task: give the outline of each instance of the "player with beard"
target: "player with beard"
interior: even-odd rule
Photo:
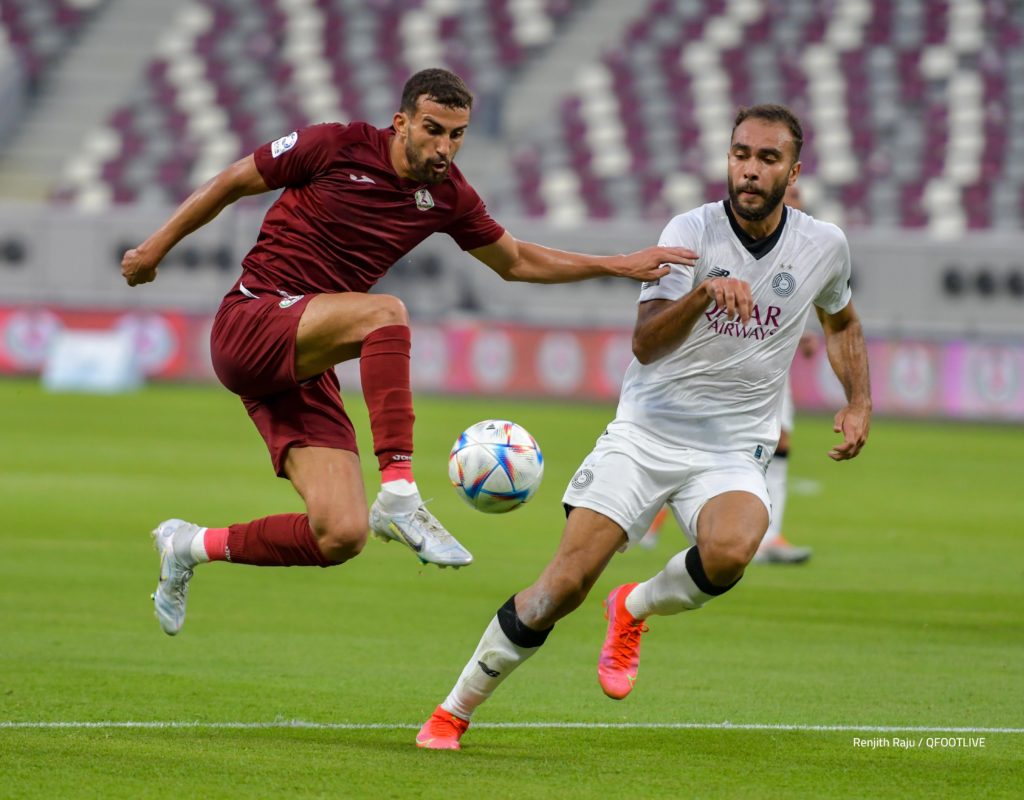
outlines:
[[[417,737],[418,747],[456,750],[474,712],[513,670],[539,649],[557,621],[579,606],[613,555],[641,538],[658,510],[667,503],[681,524],[690,544],[650,580],[614,587],[605,601],[607,633],[598,661],[598,681],[607,696],[620,700],[632,691],[637,676],[641,638],[650,617],[698,609],[736,586],[769,525],[771,508],[764,475],[779,437],[779,399],[809,311],[814,306],[823,326],[829,359],[846,392],[847,404],[835,417],[834,430],[843,437],[827,454],[837,462],[855,457],[867,441],[871,410],[868,364],[861,327],[851,301],[849,249],[842,230],[782,204],[784,193],[800,174],[801,125],[787,107],[761,104],[737,113],[728,154],[728,200],[705,205],[670,220],[661,238],[662,245],[689,248],[701,254],[694,266],[672,265],[670,275],[643,284],[633,336],[634,359],[625,375],[617,414],[574,476],[562,499],[569,514],[559,548],[536,582],[508,599],[491,621],[450,694],[425,723]]]
[[[131,287],[154,280],[161,260],[176,243],[241,197],[284,188],[266,215],[255,245],[242,262],[242,274],[219,306],[211,336],[213,366],[221,383],[239,396],[267,446],[276,474],[289,479],[305,503],[306,513],[280,514],[216,529],[173,519],[161,523],[153,533],[160,556],[160,579],[153,598],[158,621],[166,634],[178,634],[184,621],[189,582],[198,563],[214,560],[265,566],[333,566],[358,556],[371,529],[381,539],[403,542],[425,563],[457,567],[469,564],[473,558],[424,506],[412,474],[413,411],[410,387],[410,334],[408,314],[399,298],[366,292],[401,258],[432,233],[443,232],[506,280],[546,283],[566,282],[607,275],[654,281],[668,273],[667,261],[695,262],[696,254],[683,248],[652,247],[626,256],[595,256],[559,251],[516,240],[489,216],[482,201],[453,163],[470,121],[472,95],[459,77],[443,69],[427,69],[410,77],[391,127],[379,129],[362,122],[321,124],[301,129],[260,147],[197,189],[152,236],[123,256],[122,273]],[[369,514],[353,428],[342,403],[334,365],[357,357],[382,484]]]

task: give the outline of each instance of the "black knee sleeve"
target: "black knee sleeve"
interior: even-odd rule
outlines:
[[[685,559],[685,567],[699,590],[710,596],[718,596],[725,593],[736,585],[742,577],[725,587],[718,586],[712,583],[705,572],[698,547],[694,546],[687,551]]]
[[[515,603],[515,594],[497,611],[498,620],[503,632],[513,644],[523,648],[536,648],[543,644],[554,626],[542,631],[537,631],[525,625],[516,612]]]

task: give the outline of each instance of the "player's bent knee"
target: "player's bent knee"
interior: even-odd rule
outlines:
[[[709,580],[717,586],[727,586],[739,578],[756,553],[758,543],[752,539],[747,540],[738,538],[723,542],[705,544],[701,546],[701,554],[704,567]]]
[[[409,316],[405,304],[399,298],[389,295],[375,295],[376,305],[372,317],[371,324],[372,330],[393,325],[409,326]]]
[[[310,515],[310,524],[324,557],[335,564],[340,564],[352,559],[359,555],[366,543],[368,535],[366,520],[349,520],[327,517],[317,517]]]

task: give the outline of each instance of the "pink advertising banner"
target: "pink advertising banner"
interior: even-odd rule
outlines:
[[[560,398],[615,402],[624,371],[631,360],[630,331],[623,329],[572,329],[527,326],[506,323],[454,322],[414,325],[412,371],[414,389],[426,392]],[[880,340],[868,341],[876,413],[909,416],[1024,421],[1024,342]],[[212,317],[173,311],[122,311],[0,307],[0,374],[39,374],[55,334],[64,329],[132,331],[145,374],[163,380],[213,380],[208,343]],[[797,357],[791,374],[796,405],[801,410],[833,411],[842,404],[843,393],[829,366],[822,347],[812,359]],[[350,365],[339,370],[346,388],[358,384],[358,371]]]

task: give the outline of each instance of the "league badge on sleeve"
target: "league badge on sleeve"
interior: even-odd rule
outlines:
[[[272,158],[276,158],[294,147],[298,138],[298,131],[293,132],[272,142],[271,145],[271,152]]]

